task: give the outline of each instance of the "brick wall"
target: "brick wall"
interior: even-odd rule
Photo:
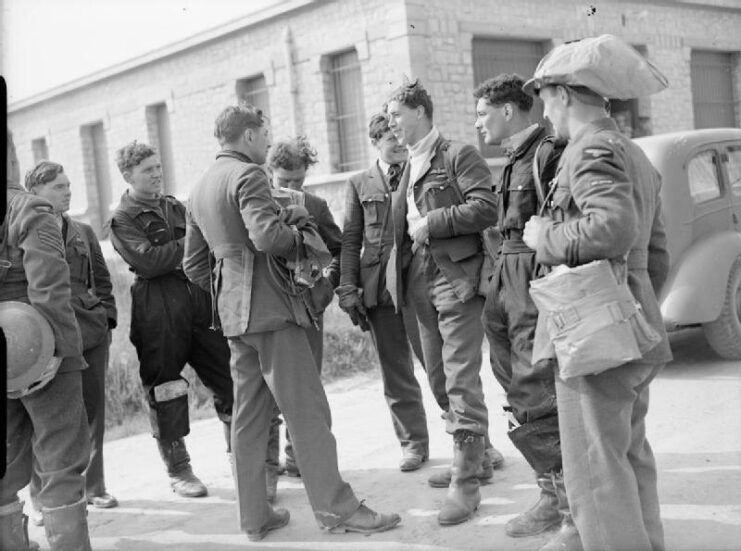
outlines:
[[[585,3],[578,0],[547,1],[539,0],[321,0],[246,28],[9,113],[9,123],[15,134],[22,171],[33,166],[32,139],[46,137],[50,158],[63,163],[73,185],[72,211],[99,226],[102,220],[95,220],[99,199],[86,171],[85,150],[80,127],[101,120],[106,131],[112,203],[116,203],[126,187],[114,163],[115,150],[132,140],[149,141],[153,134],[146,116],[146,106],[165,102],[169,109],[177,195],[183,198],[219,149],[213,135],[213,119],[224,106],[236,103],[235,82],[240,78],[264,73],[270,97],[271,126],[276,139],[298,133],[306,134],[319,153],[319,164],[312,169],[307,185],[329,198],[335,213],[341,214],[344,177],[329,176],[336,141],[329,118],[331,110],[327,80],[323,65],[326,56],[354,47],[362,65],[363,105],[368,116],[379,110],[390,91],[400,83],[403,74],[421,77],[434,98],[436,123],[447,137],[477,143],[474,122],[472,43],[474,37],[513,38],[542,41],[552,45],[578,37],[609,32],[646,47],[647,53],[670,79],[670,89],[648,99],[640,109],[650,116],[654,133],[693,127],[689,58],[692,48],[741,51],[741,11],[674,5],[665,2],[591,1],[597,12],[590,14]],[[737,107],[741,98],[741,68],[735,73]],[[372,146],[367,140],[368,158],[373,158]]]

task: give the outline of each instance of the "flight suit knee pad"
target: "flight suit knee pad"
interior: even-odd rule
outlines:
[[[149,392],[150,422],[154,437],[161,440],[170,442],[186,436],[189,432],[188,385],[186,379],[178,379],[152,387]]]

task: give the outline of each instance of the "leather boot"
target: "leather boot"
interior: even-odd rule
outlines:
[[[583,546],[577,529],[573,521],[573,518],[570,512],[562,472],[552,473],[552,478],[562,518],[561,525],[558,531],[539,551],[583,551]]]
[[[87,520],[87,506],[86,497],[70,505],[53,508],[44,508],[43,511],[45,532],[52,551],[91,551]]]
[[[504,461],[502,454],[492,447],[485,450],[482,462],[476,473],[476,477],[478,478],[481,485],[488,484],[493,476],[493,470],[501,467]],[[451,468],[449,467],[443,471],[431,475],[428,479],[428,483],[431,487],[440,488],[448,488],[452,477]]]
[[[453,525],[467,521],[473,516],[479,505],[481,499],[479,490],[480,482],[476,475],[477,471],[480,467],[484,456],[484,440],[482,436],[465,430],[457,430],[454,435],[455,446],[451,481],[445,501],[438,515],[438,524],[443,525]]]
[[[174,492],[184,497],[202,497],[207,495],[207,490],[205,486],[193,473],[190,463],[190,458],[183,439],[180,438],[174,441],[169,442],[157,439],[158,448],[164,463],[167,468],[171,486]]]
[[[16,550],[23,551],[38,551],[39,545],[35,542],[29,541],[27,524],[29,518],[23,514],[23,502],[17,501],[0,507],[0,549]]]
[[[226,450],[227,456],[231,456],[232,452],[231,441],[231,422],[226,420],[223,424],[223,428],[226,445],[227,446]]]
[[[558,507],[558,500],[550,473],[537,475],[537,483],[541,490],[539,500],[528,510],[520,514],[506,523],[505,528],[506,534],[511,537],[523,537],[539,534],[555,526],[561,522],[562,516]]]

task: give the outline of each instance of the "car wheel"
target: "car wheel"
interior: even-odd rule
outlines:
[[[736,259],[731,268],[722,309],[719,317],[715,321],[704,324],[703,326],[706,337],[711,346],[717,354],[726,359],[741,359],[741,256]]]

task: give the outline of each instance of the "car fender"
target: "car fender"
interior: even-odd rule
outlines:
[[[666,326],[684,325],[711,322],[719,317],[725,298],[728,279],[731,266],[741,253],[741,232],[722,232],[708,237],[692,245],[674,264],[660,295],[660,310]]]

